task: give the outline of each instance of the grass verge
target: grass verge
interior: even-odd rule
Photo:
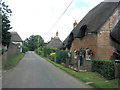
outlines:
[[[6,64],[5,69],[10,69],[17,65],[22,58],[23,58],[25,54],[23,53],[20,54],[8,60],[7,65]]]
[[[110,80],[105,79],[104,77],[99,74],[95,72],[77,72],[72,70],[68,68],[66,68],[63,66],[52,61],[45,57],[41,56],[43,58],[51,63],[57,67],[63,70],[69,74],[82,81],[86,83],[89,82],[93,82],[88,85],[90,85],[96,88],[118,88],[118,79]]]

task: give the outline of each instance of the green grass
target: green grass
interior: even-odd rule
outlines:
[[[99,74],[95,72],[76,72],[68,68],[66,68],[63,66],[52,61],[45,57],[40,56],[51,63],[57,67],[63,70],[69,74],[80,80],[84,82],[92,82],[94,83],[88,84],[96,88],[118,88],[118,79],[110,80],[105,79],[104,77]]]
[[[8,60],[8,62],[6,66],[5,65],[5,69],[10,69],[17,65],[22,58],[23,58],[25,54],[23,53],[20,54]]]

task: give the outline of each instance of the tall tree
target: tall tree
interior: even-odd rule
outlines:
[[[44,41],[42,37],[38,35],[32,35],[24,41],[24,46],[27,46],[31,52],[32,51],[33,51],[39,47],[45,46],[44,45]]]
[[[6,6],[4,1],[1,5],[2,6],[1,9],[2,13],[1,11],[2,21],[2,44],[3,46],[7,46],[8,47],[11,39],[11,35],[10,32],[7,32],[12,28],[10,24],[9,15],[10,17],[12,12],[11,9],[8,8],[8,6],[7,4]]]

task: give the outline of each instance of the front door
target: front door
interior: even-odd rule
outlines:
[[[80,66],[83,66],[83,60],[84,60],[83,56],[80,56]]]

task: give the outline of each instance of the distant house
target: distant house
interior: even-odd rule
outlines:
[[[60,49],[60,48],[62,44],[62,42],[58,36],[58,32],[56,32],[56,35],[53,39],[51,36],[51,40],[47,45],[47,47]]]
[[[76,62],[79,58],[80,62],[80,66],[85,66],[83,67],[90,71],[92,60],[94,59],[98,59],[98,58],[102,60],[110,60],[114,59],[114,54],[115,50],[111,45],[110,40],[110,33],[114,26],[117,21],[119,14],[120,16],[119,3],[117,2],[102,2],[90,11],[88,13],[74,28],[68,36],[63,42],[62,49],[70,51],[72,54],[72,63],[76,63]]]
[[[23,41],[20,36],[19,36],[17,32],[10,32],[11,34],[11,41],[9,47],[8,46],[7,58],[12,58],[12,57],[17,55],[21,53],[22,51],[22,45]]]

